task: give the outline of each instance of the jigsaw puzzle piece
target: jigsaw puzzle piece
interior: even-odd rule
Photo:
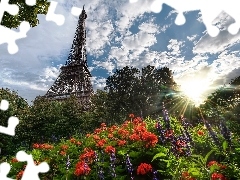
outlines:
[[[201,9],[202,16],[202,20],[206,27],[206,29],[208,33],[211,37],[215,37],[218,36],[219,32],[220,32],[219,28],[213,25],[212,23],[215,18],[219,15],[219,11],[217,10],[212,10],[211,12],[210,8],[205,8]]]
[[[40,163],[39,165],[35,165],[32,155],[30,155],[23,151],[19,151],[16,156],[17,160],[23,162],[27,161],[27,165],[24,171],[23,176],[21,180],[30,180],[28,179],[35,180],[40,180],[39,175],[37,174],[41,173],[45,173],[49,171],[49,165],[45,162]]]
[[[0,133],[2,133],[8,135],[14,136],[15,134],[15,129],[16,127],[19,123],[19,119],[16,117],[13,116],[9,118],[8,121],[8,127],[6,127],[0,126]]]
[[[9,4],[9,0],[1,0],[0,3],[0,22],[2,21],[2,17],[3,17],[5,11],[12,15],[16,15],[18,13],[19,9],[19,8],[17,5],[13,4]]]
[[[130,3],[135,3],[139,0],[129,0]]]
[[[76,7],[72,7],[71,11],[71,15],[72,14],[75,16],[79,16],[81,14],[82,10],[81,8]]]
[[[28,6],[32,6],[36,5],[36,0],[25,0],[25,1]]]
[[[8,28],[5,27],[0,25],[0,44],[7,43],[8,43],[8,51],[10,54],[14,54],[18,52],[18,47],[15,42],[17,39],[21,39],[27,37],[27,33],[30,29],[30,24],[28,22],[24,21],[22,22],[21,23],[19,29],[21,31],[17,32],[13,31]]]
[[[162,0],[156,0],[151,4],[150,8],[152,12],[157,13],[161,12],[162,8],[163,2]]]
[[[2,126],[0,126],[0,133],[2,133],[13,136],[15,135],[15,129],[16,127],[19,123],[19,119],[16,117],[13,116],[9,118],[8,121],[8,126],[7,128]],[[2,100],[0,104],[0,109],[4,111],[6,111],[7,110],[9,106],[9,102],[5,100]]]
[[[161,12],[158,10],[161,10],[161,5],[164,3],[173,8],[177,11],[178,14],[175,20],[175,24],[179,25],[183,25],[186,21],[185,17],[183,14],[184,12],[200,10],[202,14],[202,19],[210,36],[215,37],[219,34],[219,30],[216,26],[212,25],[212,21],[220,14],[222,6],[220,8],[216,5],[217,1],[200,0],[155,0],[151,6],[152,10],[156,12]]]
[[[15,180],[7,177],[7,176],[10,171],[11,166],[9,166],[11,165],[5,162],[4,162],[0,164],[0,180]]]
[[[51,21],[55,22],[58,26],[60,26],[64,24],[65,18],[63,15],[57,14],[54,13],[58,3],[59,2],[53,1],[52,0],[48,9],[48,12],[46,16],[46,21]]]
[[[229,0],[228,3],[224,4],[224,10],[227,14],[233,18],[234,18],[235,22],[233,24],[229,25],[228,30],[229,33],[233,35],[235,35],[239,32],[240,24],[240,11],[238,10],[238,6],[233,6],[234,2],[233,0]]]
[[[9,108],[9,102],[6,100],[1,100],[0,106],[0,110],[5,111]]]

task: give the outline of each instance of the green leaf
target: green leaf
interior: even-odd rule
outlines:
[[[162,157],[166,157],[166,154],[165,154],[161,152],[157,154],[153,157],[152,161],[153,161],[158,158]]]
[[[135,158],[135,157],[139,157],[141,154],[141,152],[139,152],[133,151],[129,153],[129,156]]]
[[[123,156],[125,156],[127,154],[127,150],[125,149],[121,150],[120,150],[116,153]]]
[[[216,172],[215,171],[220,169],[221,168],[217,165],[215,164],[211,166],[210,169],[210,173]]]
[[[198,158],[198,162],[197,162],[199,165],[199,160],[202,164],[203,165],[205,166],[206,162],[203,157],[204,156],[198,155],[194,155],[194,154],[190,156]]]
[[[206,164],[209,157],[215,150],[210,150],[212,151],[208,152],[204,159],[205,164]]]
[[[228,146],[228,145],[227,141],[224,141],[222,145],[224,151],[226,151],[226,150]]]
[[[194,177],[199,176],[200,173],[198,169],[196,168],[191,168],[188,170],[190,174],[194,176]]]

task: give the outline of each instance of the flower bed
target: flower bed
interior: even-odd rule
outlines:
[[[215,180],[219,179],[223,180],[228,179],[240,179],[239,161],[240,147],[237,140],[238,136],[233,134],[230,138],[230,132],[223,123],[220,129],[211,127],[206,121],[196,127],[191,127],[183,118],[179,120],[169,116],[167,110],[164,109],[162,118],[155,120],[148,118],[144,120],[131,114],[129,115],[129,119],[122,124],[109,127],[104,123],[92,133],[83,137],[79,136],[73,137],[68,140],[63,140],[57,144],[50,144],[46,143],[42,144],[34,143],[32,151],[27,153],[33,154],[36,165],[45,160],[50,166],[50,171],[45,174],[40,174],[41,179],[70,179],[84,179],[88,180],[93,179],[125,179],[138,180],[142,179],[146,180],[151,179],[155,180],[159,179],[197,180],[208,179]],[[9,162],[12,167],[10,176],[20,180],[26,164],[18,162],[14,156]]]

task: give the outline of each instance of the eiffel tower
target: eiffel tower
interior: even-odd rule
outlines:
[[[93,88],[91,82],[90,77],[92,77],[90,71],[88,70],[86,50],[86,37],[85,20],[87,16],[83,5],[83,9],[79,17],[78,23],[75,34],[72,46],[67,60],[65,65],[60,68],[61,70],[60,74],[54,83],[44,96],[45,97],[52,100],[62,101],[68,98],[72,95],[76,97],[83,107],[84,111],[90,108],[91,102],[91,97],[93,94]]]

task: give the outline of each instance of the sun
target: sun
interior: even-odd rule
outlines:
[[[180,85],[180,89],[187,97],[193,101],[196,106],[198,106],[203,102],[205,98],[203,97],[203,93],[207,91],[209,83],[203,79],[196,78],[192,78],[185,81],[182,81]]]

